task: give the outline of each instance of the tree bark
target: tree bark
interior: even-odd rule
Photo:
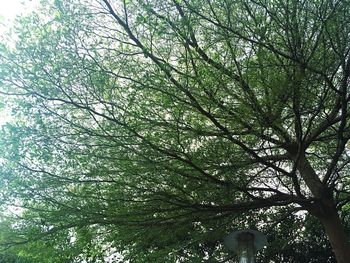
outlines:
[[[344,227],[340,219],[333,197],[333,190],[322,184],[322,183],[315,171],[305,156],[303,154],[298,161],[298,169],[301,175],[314,197],[318,200],[309,207],[309,212],[315,216],[321,221],[329,240],[337,261],[337,263],[350,263],[350,248],[349,237],[347,237]]]
[[[326,233],[330,242],[337,261],[337,263],[350,263],[350,246],[349,239],[346,235],[345,230],[337,212],[335,209],[331,209],[327,214],[319,218],[324,227]]]

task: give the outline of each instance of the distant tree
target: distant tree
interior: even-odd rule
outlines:
[[[273,229],[268,232],[269,244],[264,252],[260,254],[259,262],[278,262],[299,263],[303,262],[320,263],[332,263],[336,261],[328,240],[322,231],[322,227],[316,218],[307,216],[306,218],[298,216],[290,216],[281,222]],[[299,228],[294,227],[299,223]]]
[[[350,3],[343,0],[275,0],[207,0],[131,0],[119,1],[97,0],[58,0],[44,4],[41,11],[18,20],[13,35],[16,41],[0,45],[0,87],[3,98],[12,111],[15,120],[1,128],[1,193],[2,207],[17,206],[21,208],[9,238],[3,239],[2,245],[35,244],[47,240],[56,251],[76,251],[66,259],[72,262],[85,253],[93,262],[104,248],[118,251],[132,262],[220,262],[228,257],[221,241],[231,230],[253,226],[266,231],[280,220],[287,222],[291,232],[303,228],[322,238],[319,227],[323,227],[338,263],[346,263],[350,257],[349,237],[345,229],[344,212],[349,204],[349,141]],[[290,243],[298,245],[319,242],[301,235]],[[271,248],[283,240],[284,235],[270,236]],[[322,239],[325,251],[329,251],[329,243]],[[333,256],[325,252],[326,261]],[[304,217],[294,216],[300,210]],[[314,251],[310,245],[304,252]],[[313,224],[320,225],[313,232]],[[301,250],[294,247],[293,254]]]

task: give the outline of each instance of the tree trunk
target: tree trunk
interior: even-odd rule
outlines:
[[[328,237],[330,242],[337,261],[337,263],[350,263],[350,247],[349,240],[345,233],[345,230],[342,223],[336,210],[330,209],[332,210],[327,212],[329,213],[319,218],[325,229],[325,231]]]
[[[333,190],[323,185],[321,181],[304,154],[298,161],[298,169],[301,175],[314,197],[319,200],[310,206],[309,212],[315,216],[321,221],[329,240],[338,263],[350,263],[350,245],[348,237],[347,237],[342,223],[339,217],[333,197]]]

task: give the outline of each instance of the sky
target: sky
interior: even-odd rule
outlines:
[[[25,15],[39,6],[40,0],[0,0],[0,34],[1,34],[10,28],[12,24],[16,17],[16,16],[21,15]]]
[[[9,25],[17,15],[25,14],[29,12],[35,8],[39,3],[39,0],[0,0],[0,15],[2,18],[2,23],[5,23],[5,25],[9,26]]]

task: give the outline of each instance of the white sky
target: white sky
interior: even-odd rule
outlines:
[[[12,21],[16,16],[17,15],[25,14],[29,12],[35,8],[39,4],[39,0],[0,0],[0,15],[2,18],[2,23],[4,23],[9,26]]]

